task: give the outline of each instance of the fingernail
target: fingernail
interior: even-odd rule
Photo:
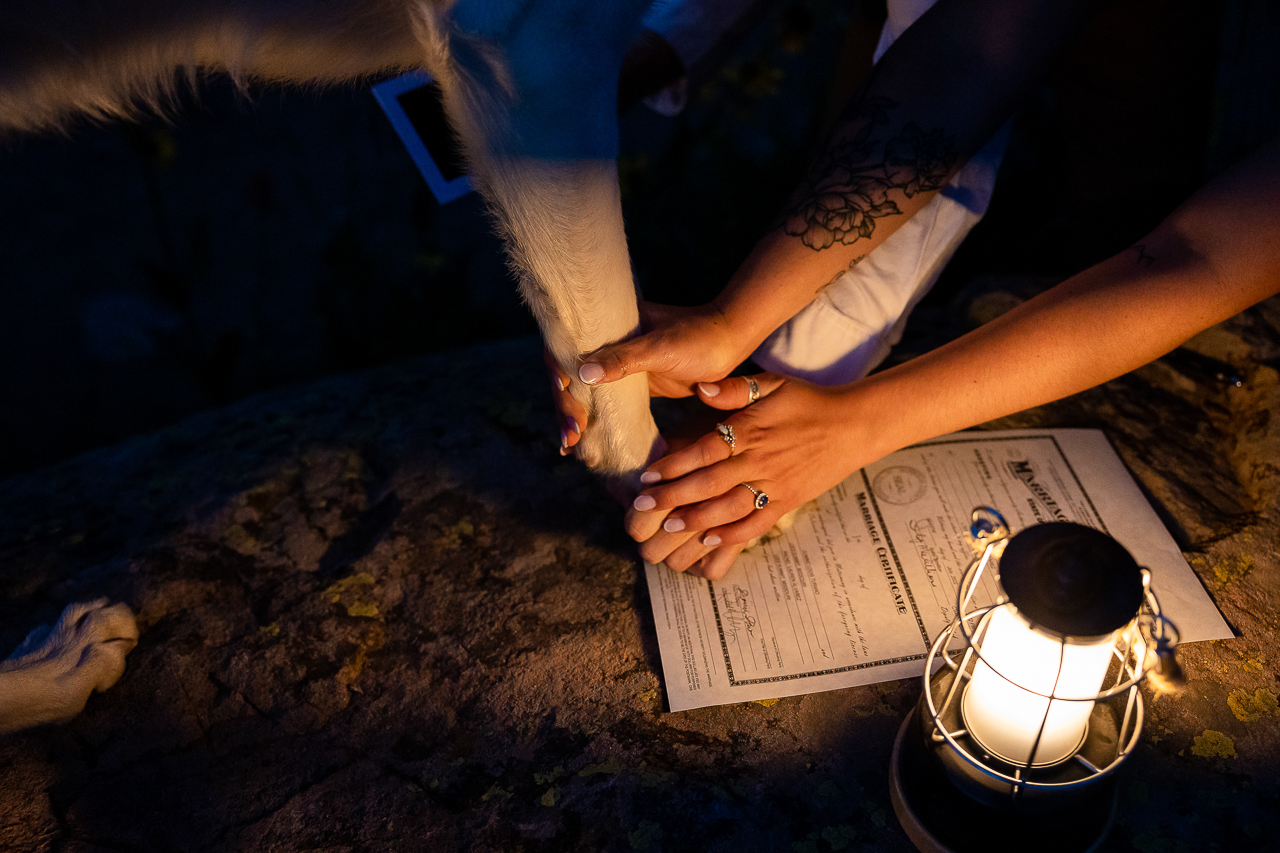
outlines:
[[[562,457],[569,455],[568,448],[563,445],[559,448],[559,452]]]
[[[633,507],[639,511],[648,511],[656,508],[656,500],[652,497],[648,495],[639,495],[633,502]]]
[[[570,432],[581,434],[581,430],[574,418],[570,416],[566,416],[566,421]]]
[[[720,393],[720,389],[718,385],[711,383],[698,383],[698,387],[705,396],[710,397],[716,397]]]
[[[702,542],[703,545],[709,547],[714,547],[719,545],[722,541],[720,537],[713,533],[708,533],[703,537]]]
[[[565,386],[562,378],[558,375],[553,375],[552,380],[554,389],[558,392],[563,391]]]
[[[640,475],[640,482],[644,484],[653,484],[661,481],[661,476],[659,473],[651,471],[646,471]]]
[[[568,435],[565,429],[561,428],[561,445],[562,455],[565,450],[568,446],[567,441]]]
[[[593,363],[586,363],[581,366],[578,372],[580,380],[589,385],[594,385],[600,382],[604,377],[605,373],[604,369],[601,365]]]
[[[682,518],[668,518],[663,524],[663,528],[665,531],[673,533],[681,531],[685,529],[686,525]]]

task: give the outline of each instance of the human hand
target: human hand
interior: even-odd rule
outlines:
[[[721,422],[733,428],[733,446],[716,430],[648,467],[640,479],[648,486],[635,500],[625,519],[628,533],[640,543],[643,558],[714,580],[723,576],[746,543],[768,531],[782,515],[827,491],[854,471],[893,449],[869,427],[872,419],[858,416],[858,394],[849,387],[828,388],[767,373],[698,385],[697,394],[707,404],[721,410],[738,410]],[[760,400],[750,403],[750,381],[756,381]],[[767,502],[742,485],[746,483],[767,498]]]
[[[599,385],[619,380],[630,374],[642,371],[648,372],[651,396],[684,397],[692,395],[694,383],[721,379],[745,358],[754,344],[736,340],[725,316],[713,306],[681,307],[642,302],[639,306],[643,335],[605,346],[583,357],[578,377],[588,385]]]
[[[606,384],[640,371],[648,372],[651,396],[690,397],[695,383],[721,379],[747,356],[753,342],[735,342],[724,316],[712,306],[686,308],[643,302],[639,304],[642,334],[634,338],[603,347],[584,357],[578,377],[589,385]],[[561,454],[566,455],[579,442],[582,430],[588,427],[586,409],[569,392],[569,377],[545,349],[544,356],[555,390],[555,401],[561,428]]]
[[[543,353],[544,362],[553,386],[553,399],[560,428],[561,445],[559,453],[563,456],[571,454],[571,449],[581,438],[581,425],[587,422],[586,408],[570,392],[570,379],[555,359],[548,348],[544,346]]]

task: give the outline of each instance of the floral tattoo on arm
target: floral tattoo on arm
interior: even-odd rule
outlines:
[[[879,126],[889,124],[888,111],[899,103],[883,96],[861,99],[848,112],[844,121],[861,125],[852,135],[837,141],[813,164],[808,183],[809,189],[783,213],[779,225],[788,235],[800,237],[805,245],[819,251],[838,243],[850,245],[873,234],[877,218],[902,213],[888,192],[896,188],[909,198],[921,192],[937,190],[945,183],[955,161],[954,136],[946,137],[940,127],[926,133],[913,123],[907,123],[898,136],[883,143],[883,153],[878,159],[875,155],[882,143],[874,134]]]

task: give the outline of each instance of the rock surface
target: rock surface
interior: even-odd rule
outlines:
[[[890,807],[886,774],[893,734],[920,694],[914,681],[673,714],[665,712],[661,670],[642,568],[620,526],[620,512],[586,471],[558,455],[536,342],[517,341],[430,358],[260,396],[130,442],[0,483],[0,647],[7,650],[69,602],[109,595],[137,611],[143,634],[122,680],[73,721],[0,739],[0,851],[501,850],[899,851],[911,848]],[[1143,743],[1121,784],[1121,810],[1106,850],[1253,850],[1280,845],[1280,715],[1278,692],[1280,425],[1269,416],[1280,399],[1280,304],[1269,303],[1204,334],[1195,346],[1239,366],[1248,380],[1241,390],[1196,380],[1159,362],[1086,394],[989,425],[1104,427],[1169,526],[1238,638],[1182,649],[1189,685],[1182,695],[1151,696]]]

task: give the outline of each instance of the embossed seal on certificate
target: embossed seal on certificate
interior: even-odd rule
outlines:
[[[877,498],[887,503],[902,505],[912,503],[923,496],[925,489],[925,478],[920,471],[912,467],[899,465],[888,467],[876,475],[872,483],[872,489]]]

